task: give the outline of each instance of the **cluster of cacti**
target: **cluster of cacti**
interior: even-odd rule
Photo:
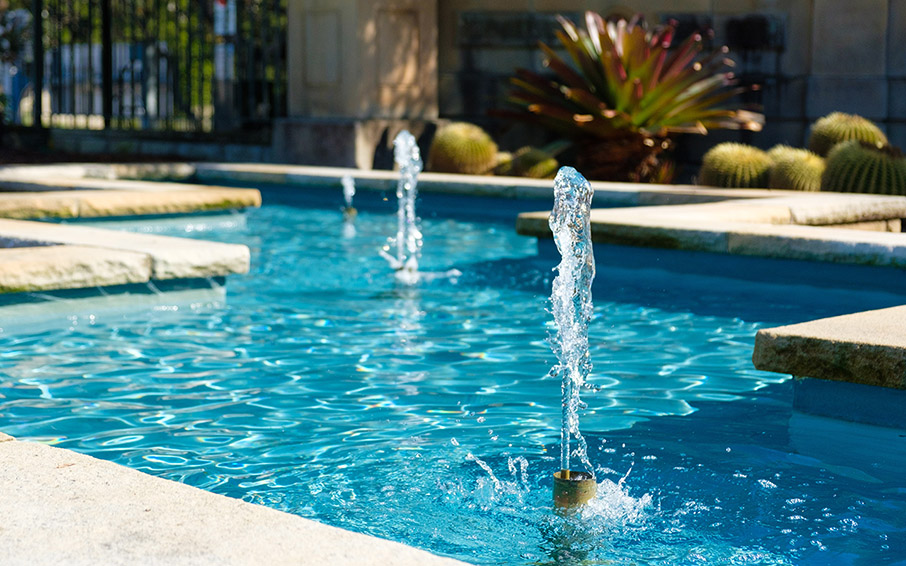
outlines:
[[[769,149],[768,154],[772,162],[769,173],[768,188],[814,192],[820,190],[822,175],[825,169],[825,160],[820,156],[808,150],[784,145],[779,145]]]
[[[906,195],[906,158],[900,150],[890,145],[882,145],[856,140],[852,140],[835,145],[827,158],[827,164],[822,180],[821,191],[866,193],[896,195]]]
[[[731,142],[727,142],[716,145],[704,155],[698,178],[698,184],[729,188],[763,188],[767,186],[769,170],[772,163],[770,156],[765,151],[749,145]]]
[[[834,112],[817,120],[812,126],[807,148],[820,156],[827,156],[833,147],[837,144],[845,141],[856,140],[882,145],[887,144],[888,140],[879,127],[869,120],[857,115],[848,114],[840,112]]]
[[[499,175],[514,176],[542,179],[554,177],[559,168],[559,163],[555,156],[547,149],[526,146],[513,153],[501,157],[495,173]]]
[[[804,191],[827,191],[906,195],[906,159],[900,150],[889,145],[886,137],[877,125],[860,116],[834,112],[817,120],[812,126],[808,150],[779,144],[766,152],[752,146],[729,142],[716,145],[705,154],[698,180],[699,184],[723,187],[760,187]]]
[[[498,147],[491,137],[483,129],[476,125],[463,122],[455,122],[442,126],[437,130],[429,151],[428,170],[447,173],[478,174],[488,173],[497,163]]]

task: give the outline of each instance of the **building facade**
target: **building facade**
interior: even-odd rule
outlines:
[[[707,145],[744,134],[746,141],[765,147],[778,143],[803,145],[812,121],[832,111],[855,112],[879,123],[895,145],[906,146],[906,0],[640,0],[632,3],[593,0],[290,0],[288,5],[289,117],[276,130],[275,144],[291,142],[293,149],[283,156],[296,162],[323,150],[326,131],[342,131],[342,138],[355,140],[351,148],[331,147],[336,164],[374,165],[375,148],[393,137],[394,130],[407,126],[420,131],[440,119],[465,119],[495,128],[486,111],[503,104],[508,78],[518,66],[540,70],[539,40],[555,45],[556,14],[578,19],[586,9],[610,16],[641,14],[650,25],[677,20],[681,34],[703,27],[713,30],[712,46],[728,45],[740,83],[761,85],[744,102],[760,105],[766,116],[765,130],[756,134],[719,133],[708,137]],[[505,146],[508,132],[500,131]]]

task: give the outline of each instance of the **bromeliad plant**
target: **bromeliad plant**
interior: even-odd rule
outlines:
[[[671,47],[675,32],[674,25],[668,24],[651,31],[638,18],[607,23],[598,13],[586,12],[584,30],[562,17],[557,17],[562,29],[555,32],[568,57],[565,61],[551,46],[540,43],[546,66],[553,74],[552,78],[521,68],[511,80],[513,90],[507,100],[517,108],[500,114],[538,124],[570,139],[574,144],[576,164],[589,178],[649,182],[667,181],[673,166],[664,154],[672,148],[676,135],[683,133],[705,134],[713,128],[761,130],[763,115],[721,106],[743,89],[733,87],[733,75],[724,69],[733,63],[726,58],[727,48],[705,53],[701,34],[694,34],[675,48]]]

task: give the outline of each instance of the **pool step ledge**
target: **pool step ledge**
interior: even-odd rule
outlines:
[[[903,331],[906,314],[906,306],[887,308],[815,320],[798,324],[759,330],[756,336],[753,357],[753,363],[757,369],[805,377],[865,384],[906,390],[906,335]]]
[[[331,527],[298,516],[200,490],[184,484],[151,476],[113,463],[42,444],[18,441],[0,432],[0,508],[3,512],[0,564],[7,566],[42,564],[167,565],[266,565],[461,566],[465,563],[441,557],[405,545]]]
[[[5,293],[126,284],[162,280],[217,277],[247,272],[250,264],[250,252],[247,246],[164,236],[112,231],[84,226],[53,224],[20,220],[0,219],[0,240],[13,247],[0,248],[0,291]]]

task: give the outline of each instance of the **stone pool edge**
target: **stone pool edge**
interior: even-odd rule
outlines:
[[[453,566],[466,564],[394,542],[333,527],[281,511],[216,494],[85,455],[39,443],[19,441],[0,432],[0,509],[4,509],[0,535],[0,563],[6,565],[65,564],[227,565],[232,564],[406,566]]]

